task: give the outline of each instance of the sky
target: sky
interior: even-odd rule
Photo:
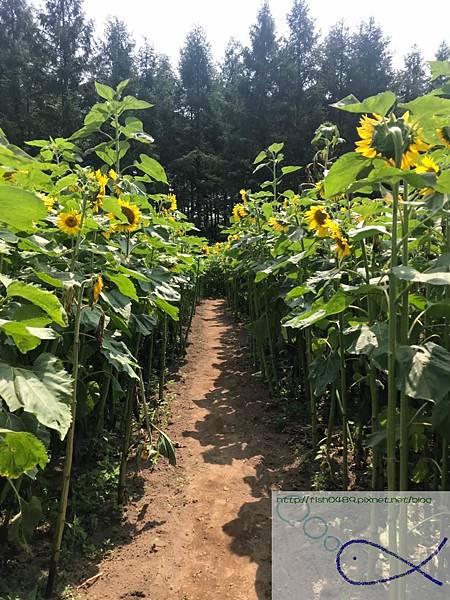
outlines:
[[[228,41],[232,36],[245,44],[249,41],[248,30],[254,22],[262,0],[85,0],[85,13],[96,21],[99,35],[107,16],[116,16],[125,21],[139,44],[144,36],[154,45],[156,50],[169,56],[175,66],[178,62],[179,51],[189,30],[196,25],[203,26],[210,42],[215,60],[220,61]],[[422,51],[426,60],[432,60],[439,44],[444,39],[450,44],[450,0],[429,0],[425,5],[417,0],[407,3],[401,0],[377,0],[373,2],[361,0],[309,0],[310,11],[322,33],[326,33],[330,26],[342,18],[353,28],[362,20],[373,16],[391,39],[395,67],[403,65],[403,56],[416,43]],[[277,26],[278,33],[283,34],[286,29],[286,15],[292,4],[292,0],[271,0],[270,4]]]

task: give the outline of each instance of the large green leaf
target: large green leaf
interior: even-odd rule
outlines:
[[[444,348],[432,342],[428,342],[421,346],[400,346],[397,350],[397,387],[409,397],[437,402],[445,397],[450,391],[450,353]]]
[[[450,77],[450,61],[428,61],[432,74],[432,81],[440,77]]]
[[[438,177],[436,183],[435,187],[437,191],[442,193],[445,194],[450,194],[450,170],[446,170]]]
[[[403,280],[415,283],[423,283],[440,286],[445,285],[450,285],[450,272],[443,272],[421,273],[413,268],[406,266],[393,267],[392,271],[397,278]]]
[[[414,114],[415,117],[422,117],[426,115],[444,116],[446,117],[450,116],[450,99],[441,98],[432,94],[428,94],[417,98],[409,102],[401,104],[401,107],[410,111]]]
[[[335,382],[339,373],[339,359],[336,353],[331,353],[326,358],[320,357],[313,361],[310,366],[310,371],[311,383],[313,387],[314,395],[318,397],[322,396],[327,389],[328,385]]]
[[[176,456],[174,447],[172,442],[168,436],[163,432],[159,431],[160,435],[157,444],[157,450],[160,454],[168,459],[170,464],[174,466],[176,465]]]
[[[12,281],[7,287],[7,297],[21,297],[38,306],[50,316],[54,322],[64,327],[67,325],[67,316],[62,305],[54,293],[42,289],[32,284],[25,283],[20,281]]]
[[[6,185],[0,185],[0,222],[5,223],[18,230],[26,232],[33,230],[35,222],[45,219],[47,216],[47,210],[42,200],[36,194],[18,187]]]
[[[36,436],[28,432],[17,432],[5,429],[0,429],[0,475],[12,479],[16,479],[22,475],[38,466],[44,469],[49,459],[44,445]]]
[[[56,332],[51,329],[43,327],[33,327],[26,324],[26,322],[10,321],[0,320],[0,328],[8,335],[12,338],[15,344],[22,353],[28,352],[34,349],[45,339],[52,339],[56,338]]]
[[[437,402],[436,402],[433,408],[432,417],[432,428],[443,436],[448,437],[450,430],[450,396],[446,396]]]
[[[148,175],[156,181],[168,184],[167,176],[164,169],[160,163],[154,159],[149,156],[144,154],[140,154],[141,163],[135,162],[135,166]]]
[[[117,371],[125,373],[132,379],[140,380],[136,372],[138,365],[135,359],[125,344],[118,340],[114,340],[108,336],[103,341],[101,349],[102,354],[106,357],[109,362]]]
[[[123,274],[113,274],[107,271],[106,277],[115,284],[118,288],[121,294],[134,300],[138,303],[139,299],[137,295],[136,288],[134,284],[129,277]]]
[[[365,355],[381,369],[383,370],[387,369],[388,346],[388,325],[383,322],[378,322],[371,325],[359,325],[346,330],[344,335],[350,337],[351,341],[347,351],[349,354]]]
[[[321,298],[313,304],[310,310],[304,312],[296,316],[284,323],[284,327],[290,327],[296,329],[304,329],[310,326],[328,316],[336,315],[345,311],[352,302],[352,296],[343,290],[340,290],[325,303]]]
[[[61,362],[53,355],[45,353],[39,356],[32,367],[28,368],[14,366],[5,362],[0,362],[0,397],[4,400],[11,411],[23,410],[34,415],[41,424],[57,431],[63,440],[71,423],[71,414],[70,403],[73,383],[71,377],[63,367]]]
[[[179,321],[179,308],[171,304],[164,299],[157,296],[154,301],[157,306],[160,310],[168,315],[175,321]]]
[[[332,107],[352,113],[374,113],[384,116],[393,106],[396,100],[396,95],[392,92],[386,91],[367,98],[361,102],[354,96],[350,95],[331,105]]]
[[[115,95],[115,90],[110,87],[104,84],[98,83],[100,82],[95,82],[95,87],[98,95],[102,98],[106,100],[113,100]]]
[[[370,164],[369,160],[354,152],[350,152],[340,157],[332,166],[324,181],[324,194],[329,197],[345,192],[350,185],[354,183],[361,171]]]

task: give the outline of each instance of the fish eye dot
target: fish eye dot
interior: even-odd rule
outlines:
[[[357,558],[356,556],[353,556],[353,559],[354,561],[358,559]]]

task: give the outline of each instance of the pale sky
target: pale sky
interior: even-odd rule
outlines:
[[[85,0],[86,15],[98,23],[100,33],[103,22],[108,15],[114,15],[125,21],[139,44],[145,35],[158,51],[169,55],[174,65],[178,63],[179,50],[188,31],[196,24],[203,25],[212,46],[214,58],[218,61],[222,58],[225,46],[232,36],[244,43],[248,43],[248,29],[255,21],[256,14],[261,4],[261,0]],[[361,0],[309,0],[311,13],[322,33],[326,33],[330,26],[342,18],[352,27],[372,15],[382,26],[385,33],[391,37],[394,54],[394,63],[396,67],[403,65],[403,56],[416,42],[423,52],[425,60],[432,60],[439,43],[445,39],[450,46],[450,0],[429,0],[425,2],[417,0],[377,0],[373,2]],[[286,27],[285,18],[292,4],[292,0],[270,0],[271,9],[276,21],[278,34],[284,33]]]

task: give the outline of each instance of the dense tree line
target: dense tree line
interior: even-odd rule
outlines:
[[[94,24],[85,18],[82,0],[49,0],[38,10],[25,0],[0,0],[0,125],[12,143],[21,145],[28,139],[67,136],[82,125],[83,115],[94,100],[94,79],[112,85],[129,78],[131,92],[155,105],[146,116],[144,126],[156,138],[151,152],[168,167],[180,206],[201,229],[213,237],[238,195],[239,189],[252,184],[250,163],[258,151],[275,140],[285,140],[288,163],[305,165],[311,158],[311,140],[318,125],[326,119],[338,123],[342,135],[350,144],[355,122],[350,116],[330,108],[331,103],[351,93],[361,99],[391,87],[405,101],[431,88],[427,67],[419,48],[413,47],[404,60],[404,68],[396,71],[393,66],[389,40],[372,17],[353,31],[341,20],[321,38],[305,0],[294,0],[287,18],[288,30],[284,37],[278,36],[268,3],[263,3],[250,30],[250,43],[246,48],[236,40],[230,40],[221,65],[215,65],[205,32],[199,26],[189,32],[180,53],[178,68],[174,70],[167,56],[158,53],[148,39],[139,48],[125,23],[116,18],[108,19],[102,36],[95,36]],[[450,59],[450,47],[443,41],[437,50],[436,59]]]

